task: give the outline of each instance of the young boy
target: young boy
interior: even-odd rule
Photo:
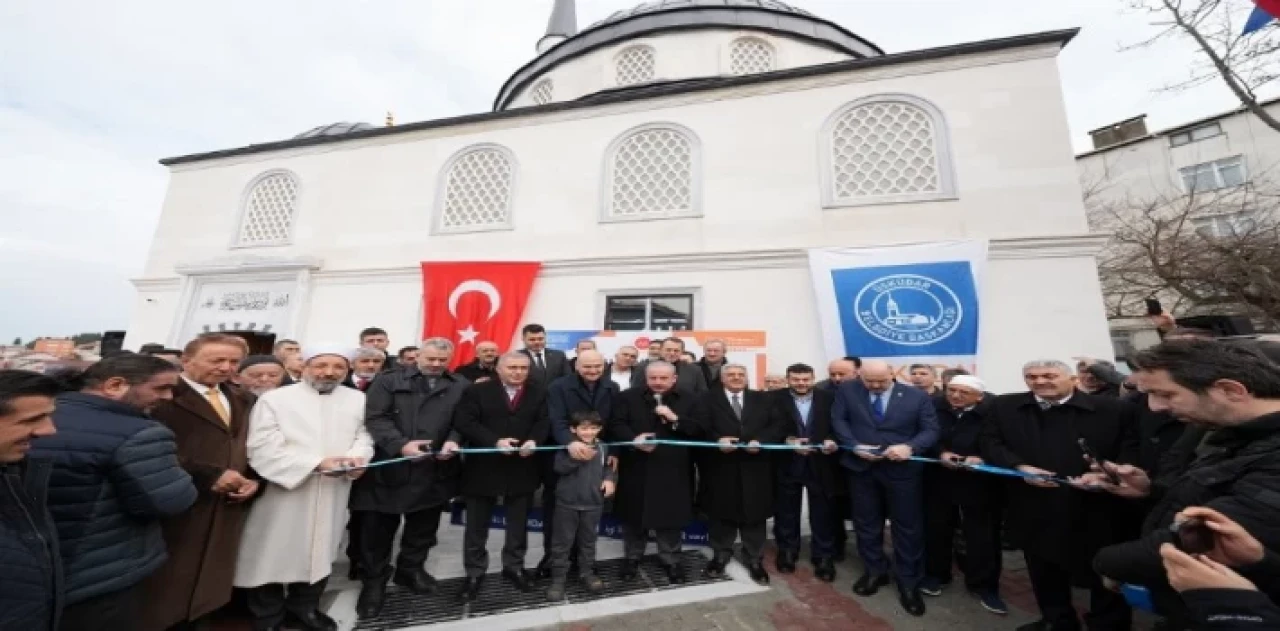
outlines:
[[[596,594],[604,589],[604,582],[594,574],[597,534],[605,499],[614,495],[617,475],[608,464],[607,446],[596,441],[604,423],[599,414],[593,411],[575,412],[569,420],[570,430],[578,440],[593,448],[592,458],[585,460],[574,460],[566,450],[557,452],[553,469],[560,476],[556,487],[556,503],[552,539],[552,584],[545,594],[550,601],[564,600],[566,580],[570,565],[569,554],[576,538],[578,549],[578,561],[583,582],[589,591]]]

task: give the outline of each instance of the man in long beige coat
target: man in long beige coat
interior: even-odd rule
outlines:
[[[336,623],[318,608],[346,526],[348,497],[352,479],[358,478],[364,470],[349,468],[364,466],[373,455],[372,441],[364,426],[365,395],[358,390],[339,387],[349,371],[352,349],[321,346],[304,348],[303,382],[267,392],[259,399],[252,412],[247,443],[249,463],[267,486],[250,511],[238,552],[234,585],[248,589],[247,604],[254,617],[254,629],[277,629],[282,623],[310,630],[336,630]]]

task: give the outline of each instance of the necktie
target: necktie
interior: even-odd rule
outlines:
[[[545,370],[545,364],[543,358],[543,354],[540,352],[535,353],[536,363],[539,369]]]
[[[222,402],[219,390],[216,388],[208,388],[205,394],[206,399],[215,412],[224,423],[229,425],[230,415],[228,411]]]
[[[736,417],[741,420],[743,410],[739,394],[735,393],[731,397],[731,404],[734,411]]]
[[[872,401],[872,409],[873,415],[877,421],[883,421],[885,417],[885,411],[883,398],[883,394],[874,394]]]

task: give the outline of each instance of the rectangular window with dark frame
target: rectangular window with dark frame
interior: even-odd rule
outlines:
[[[644,331],[691,330],[693,325],[694,296],[690,294],[655,294],[653,295],[629,295],[607,296],[606,300],[603,330],[618,331]]]

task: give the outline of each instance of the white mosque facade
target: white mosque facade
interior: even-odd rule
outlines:
[[[805,255],[807,248],[988,238],[990,255],[983,292],[982,372],[997,386],[1017,388],[1020,362],[1033,357],[1109,356],[1111,350],[1093,257],[1102,240],[1088,233],[1068,131],[1056,59],[1075,31],[1049,32],[890,54],[840,26],[773,0],[664,0],[641,5],[578,31],[572,0],[558,0],[539,54],[500,88],[492,112],[388,127],[332,124],[288,140],[166,159],[172,177],[138,292],[125,345],[179,344],[205,328],[254,328],[301,340],[351,340],[363,326],[382,326],[396,344],[416,341],[421,332],[422,260],[530,260],[544,263],[524,319],[562,330],[604,329],[617,305],[631,305],[644,317],[673,312],[695,330],[766,330],[771,369],[797,361],[826,363]]]

